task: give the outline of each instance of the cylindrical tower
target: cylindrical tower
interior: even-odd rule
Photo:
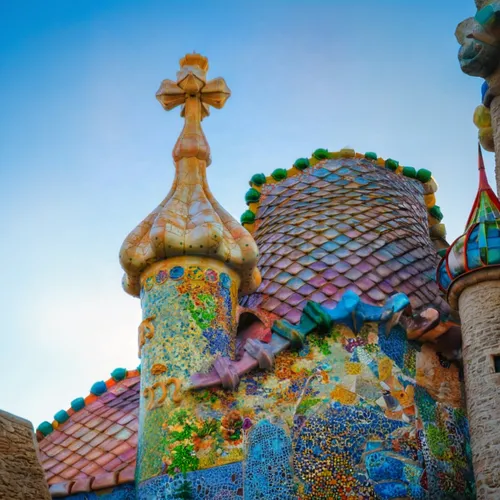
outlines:
[[[182,105],[181,116],[185,117],[185,126],[174,148],[173,155],[176,168],[176,176],[170,192],[162,203],[125,239],[120,254],[120,261],[125,273],[123,284],[127,292],[142,299],[143,320],[139,328],[139,354],[141,358],[141,388],[139,446],[137,466],[137,480],[140,492],[142,483],[166,470],[171,474],[182,471],[184,462],[193,459],[183,449],[183,456],[163,442],[162,425],[173,410],[190,404],[190,399],[184,397],[190,374],[209,371],[218,358],[235,358],[236,311],[238,294],[247,294],[255,290],[261,279],[256,267],[258,250],[250,234],[219,205],[209,190],[206,177],[206,168],[210,163],[210,150],[201,127],[201,120],[208,115],[209,105],[221,108],[231,93],[221,77],[206,83],[207,58],[192,53],[181,60],[176,82],[164,80],[156,96],[166,110]]]
[[[500,497],[500,202],[487,181],[481,150],[479,150],[479,189],[464,233],[450,247],[439,266],[437,275],[439,284],[447,293],[450,305],[459,311],[462,323],[463,356],[467,405],[470,428],[472,453],[478,499],[483,500],[487,499],[496,500]]]

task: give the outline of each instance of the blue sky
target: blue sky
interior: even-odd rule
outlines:
[[[2,233],[0,253],[4,286],[0,290],[2,345],[0,352],[0,408],[32,420],[35,426],[78,397],[87,395],[93,382],[108,378],[114,367],[137,367],[137,327],[140,321],[140,303],[122,292],[118,251],[125,236],[168,193],[173,177],[171,152],[182,125],[177,109],[166,114],[154,97],[163,78],[175,79],[179,58],[195,49],[210,59],[209,77],[224,76],[233,94],[222,111],[215,110],[203,124],[214,158],[208,173],[210,186],[220,202],[237,218],[245,210],[244,196],[251,174],[290,167],[294,160],[320,147],[335,150],[348,146],[399,160],[402,164],[431,169],[439,183],[438,202],[444,213],[450,241],[461,233],[477,187],[477,131],[472,122],[473,109],[480,103],[480,81],[460,73],[454,30],[458,23],[475,12],[473,0],[401,2],[397,0],[317,1],[209,1],[173,2],[145,0],[3,2],[0,6],[0,226]],[[492,181],[493,155],[486,154],[487,167]]]

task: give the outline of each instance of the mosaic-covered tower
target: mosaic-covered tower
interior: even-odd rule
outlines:
[[[123,286],[130,295],[140,296],[144,319],[139,328],[139,352],[141,359],[140,429],[137,478],[142,482],[159,473],[168,459],[168,451],[159,446],[162,423],[173,407],[180,403],[192,373],[208,371],[217,359],[233,359],[235,355],[236,311],[238,295],[252,292],[259,283],[260,275],[256,268],[258,252],[256,245],[249,233],[218,204],[209,190],[205,171],[210,162],[210,150],[201,126],[201,120],[209,114],[209,105],[221,109],[231,93],[222,78],[206,81],[208,60],[199,54],[188,54],[181,60],[176,82],[164,79],[156,97],[167,111],[181,104],[185,124],[173,151],[176,173],[170,193],[160,204],[125,240],[120,251],[120,261],[125,272]]]
[[[451,306],[459,311],[462,323],[463,353],[468,414],[470,425],[472,453],[478,498],[495,500],[500,498],[500,202],[488,183],[481,151],[479,148],[479,189],[466,225],[465,233],[451,245],[438,268],[438,282],[447,295]]]

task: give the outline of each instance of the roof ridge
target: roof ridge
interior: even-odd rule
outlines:
[[[103,380],[95,382],[90,388],[89,395],[84,398],[80,397],[73,400],[70,404],[70,408],[66,410],[61,409],[55,413],[53,422],[43,421],[36,429],[36,433],[37,441],[39,442],[68,420],[72,415],[81,410],[98,399],[102,395],[106,393],[109,389],[121,381],[130,378],[140,376],[140,365],[134,370],[128,370],[124,368],[116,368],[110,373],[111,377],[105,381]]]
[[[250,233],[254,232],[257,211],[261,194],[261,189],[264,184],[276,184],[287,178],[297,176],[308,168],[316,165],[325,160],[346,158],[365,159],[380,167],[384,167],[399,175],[418,180],[425,186],[424,199],[428,213],[429,230],[441,233],[445,232],[444,226],[439,229],[443,216],[440,207],[436,205],[435,192],[439,188],[430,170],[424,168],[417,170],[413,167],[400,165],[398,161],[389,158],[385,160],[372,151],[364,154],[358,153],[353,149],[345,148],[335,152],[330,152],[326,149],[321,148],[315,150],[310,158],[298,158],[290,169],[277,168],[268,176],[261,173],[253,175],[249,182],[251,187],[245,195],[245,201],[249,208],[241,216],[240,220],[242,224]]]

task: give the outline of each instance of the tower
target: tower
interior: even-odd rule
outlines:
[[[441,288],[446,292],[450,305],[459,311],[462,322],[463,356],[467,405],[470,426],[472,453],[478,498],[482,500],[500,498],[500,202],[488,183],[481,151],[479,147],[479,188],[464,233],[449,248],[438,267],[437,278]]]
[[[258,253],[256,245],[249,233],[219,205],[209,190],[205,171],[210,162],[210,150],[200,124],[209,113],[209,105],[221,109],[231,93],[221,77],[207,82],[208,60],[199,54],[188,54],[181,60],[176,82],[164,79],[156,96],[166,111],[181,105],[185,124],[173,151],[176,173],[170,193],[150,215],[125,239],[120,252],[120,261],[125,273],[123,285],[126,292],[140,298],[144,318],[139,328],[139,354],[141,358],[141,390],[139,443],[137,477],[138,485],[166,469],[183,473],[183,461],[161,443],[161,426],[169,413],[181,403],[189,389],[189,376],[196,372],[207,372],[218,359],[233,359],[235,354],[236,314],[238,295],[251,293],[259,285],[260,276],[256,268]]]

